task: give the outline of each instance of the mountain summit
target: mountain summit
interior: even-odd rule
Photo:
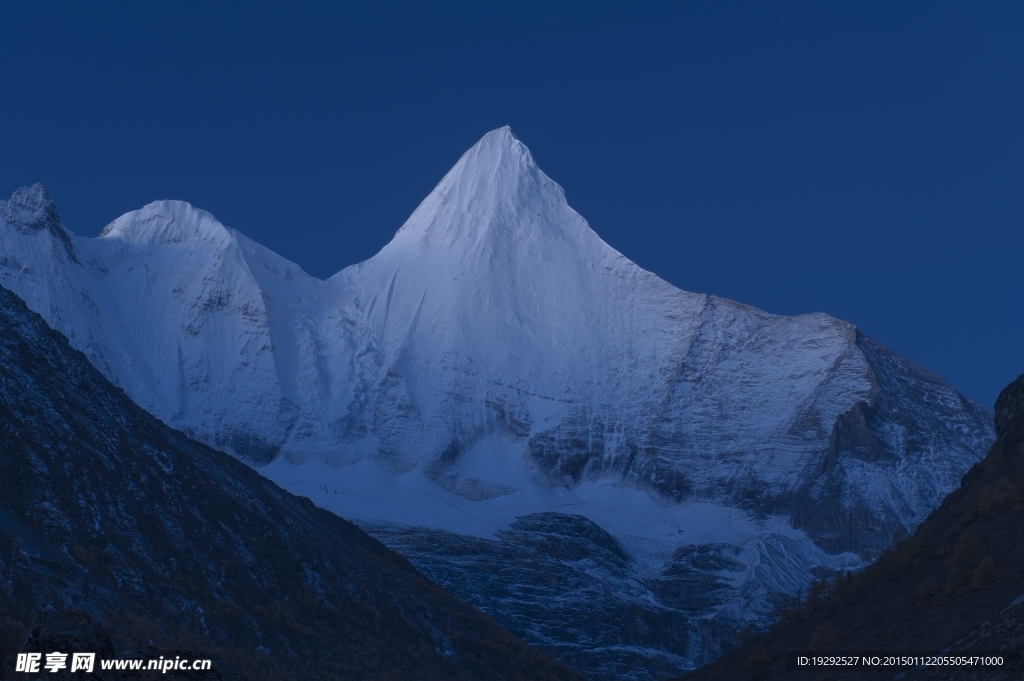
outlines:
[[[537,167],[526,147],[505,127],[487,134],[461,158],[378,255],[322,281],[185,203],[160,201],[121,217],[94,239],[74,237],[65,249],[56,230],[30,231],[0,222],[0,283],[12,289],[140,405],[176,429],[248,461],[282,486],[410,546],[424,545],[392,530],[402,527],[483,541],[502,541],[526,517],[541,514],[547,533],[555,513],[588,539],[606,534],[637,583],[636,608],[659,600],[640,583],[667,570],[695,570],[720,587],[711,597],[659,604],[686,633],[667,641],[638,637],[631,648],[678,669],[713,656],[719,630],[706,623],[757,621],[779,594],[794,593],[810,581],[813,571],[856,566],[917,526],[994,440],[989,415],[935,376],[889,351],[848,323],[822,314],[778,317],[726,299],[678,290],[608,247],[566,203],[563,191]],[[515,631],[552,649],[576,644],[581,668],[588,650],[612,649],[634,634],[610,633],[577,645],[566,629],[540,637],[531,619]],[[450,586],[474,568],[466,558],[443,560],[426,553],[418,565]],[[497,599],[490,612],[499,618],[515,599]],[[534,579],[510,570],[507,579]],[[697,549],[714,557],[694,561]]]

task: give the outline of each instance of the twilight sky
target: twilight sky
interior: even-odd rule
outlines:
[[[116,216],[162,197],[187,200],[322,278],[375,254],[464,151],[489,130],[508,123],[599,235],[633,261],[683,289],[728,297],[780,314],[822,311],[850,321],[898,352],[943,376],[968,397],[990,408],[999,390],[1024,369],[1024,3],[737,3],[361,3],[254,3],[227,8],[225,3],[8,3],[0,23],[0,81],[5,85],[0,112],[0,195],[39,180],[46,184],[70,230],[91,237]]]

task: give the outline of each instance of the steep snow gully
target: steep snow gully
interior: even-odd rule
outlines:
[[[680,291],[608,247],[566,203],[562,189],[543,173],[508,127],[488,133],[460,159],[381,252],[322,281],[183,201],[159,201],[114,220],[96,239],[71,235],[41,185],[19,190],[0,206],[0,284],[13,290],[138,404],[176,429],[245,460],[281,486],[364,526],[411,558],[420,568],[521,635],[595,677],[657,678],[712,659],[736,627],[762,621],[778,598],[798,592],[818,573],[855,567],[918,525],[994,440],[989,415],[932,374],[891,352],[847,323],[822,314],[778,317],[726,299]]]

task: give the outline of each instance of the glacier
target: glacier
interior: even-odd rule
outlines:
[[[360,524],[409,556],[417,566],[527,639],[551,650],[595,678],[659,678],[714,658],[737,628],[765,622],[779,599],[799,593],[813,578],[859,566],[923,521],[995,439],[988,414],[936,376],[891,352],[850,324],[821,313],[779,317],[721,297],[680,291],[609,247],[567,203],[562,189],[538,168],[526,146],[506,127],[487,134],[460,159],[378,255],[322,281],[184,201],[158,201],[114,220],[94,239],[71,234],[41,184],[19,190],[0,206],[0,284],[14,291],[135,402],[171,426],[248,462],[283,487]],[[605,532],[622,554],[603,552],[626,567],[560,565],[580,584],[614,572],[632,595],[617,613],[661,612],[679,632],[665,641],[649,625],[580,633],[555,601],[586,605],[586,587],[518,604],[514,597],[486,599],[464,586],[482,571],[501,575],[500,593],[516,593],[536,575],[493,558],[500,549],[560,526],[572,546]],[[713,584],[713,596],[676,602]]]

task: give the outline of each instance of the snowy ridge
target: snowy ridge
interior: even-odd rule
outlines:
[[[606,245],[566,203],[563,190],[537,167],[525,146],[506,127],[489,133],[462,157],[378,255],[322,281],[184,202],[160,201],[120,217],[93,239],[70,235],[41,186],[19,190],[0,206],[0,284],[13,290],[140,405],[175,428],[253,463],[278,484],[348,518],[492,538],[524,515],[552,512],[586,517],[612,534],[645,570],[658,570],[681,546],[725,543],[739,548],[750,593],[792,592],[813,566],[850,566],[916,526],[982,455],[994,436],[987,414],[936,377],[888,351],[847,323],[819,313],[782,318],[721,298],[677,290]],[[736,612],[759,610],[749,598]]]

